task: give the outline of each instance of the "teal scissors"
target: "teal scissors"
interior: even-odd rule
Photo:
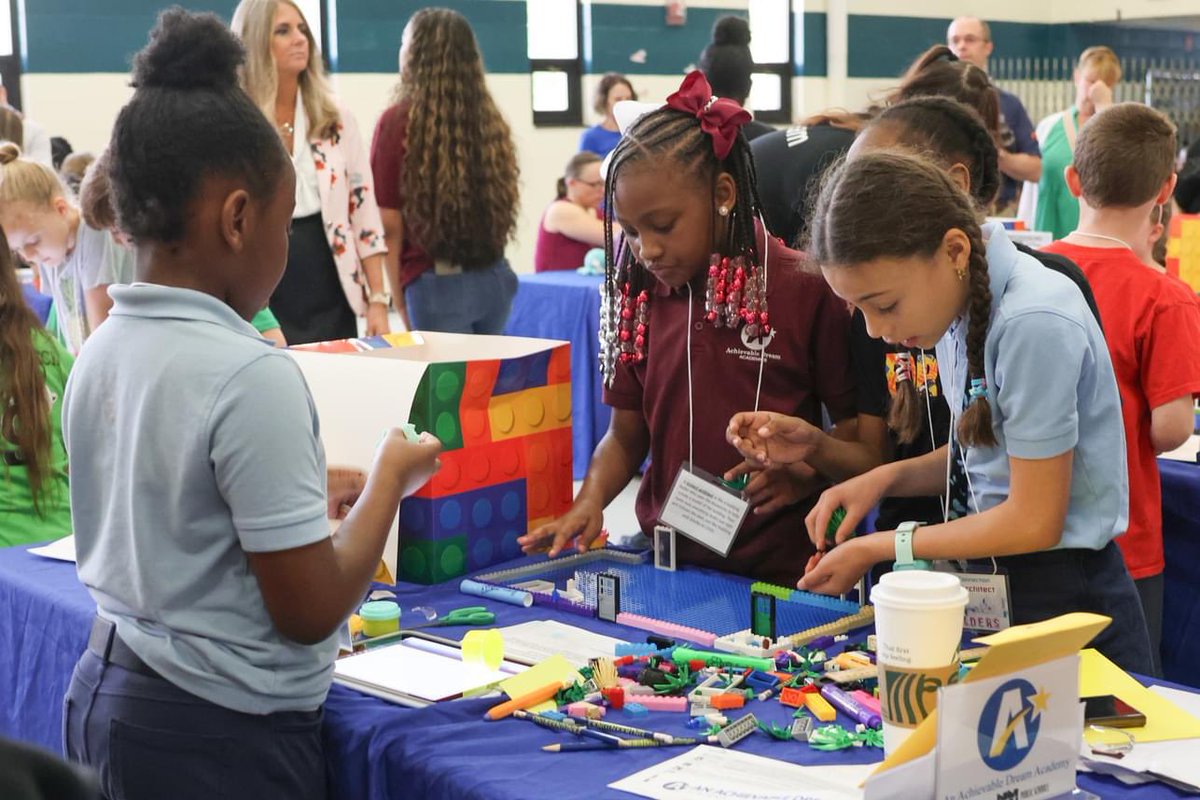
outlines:
[[[480,606],[456,608],[444,616],[432,621],[409,626],[403,626],[403,630],[407,631],[433,627],[454,626],[486,625],[495,622],[495,614]]]

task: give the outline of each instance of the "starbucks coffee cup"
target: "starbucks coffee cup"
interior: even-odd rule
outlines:
[[[955,575],[919,570],[886,573],[873,588],[870,598],[874,608],[885,755],[890,755],[936,706],[938,688],[948,684],[957,674],[959,664],[958,655],[968,594]]]

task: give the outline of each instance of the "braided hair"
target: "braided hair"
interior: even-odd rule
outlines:
[[[681,173],[692,175],[715,191],[717,177],[724,172],[730,175],[736,187],[736,197],[730,214],[725,241],[712,243],[713,249],[729,256],[742,255],[748,264],[761,264],[755,225],[761,209],[753,158],[747,141],[740,130],[727,157],[721,161],[715,156],[712,137],[702,130],[699,119],[693,114],[664,106],[642,116],[625,132],[610,156],[605,183],[604,223],[605,275],[601,320],[601,368],[607,385],[612,385],[618,353],[617,328],[622,294],[632,297],[648,293],[657,281],[636,258],[627,243],[615,250],[613,207],[615,189],[623,171],[642,160],[651,159],[658,163],[669,162]],[[717,228],[714,208],[713,231]]]
[[[972,381],[985,379],[984,350],[992,304],[985,247],[975,204],[940,167],[917,155],[884,151],[846,160],[827,173],[820,188],[806,249],[810,257],[823,268],[849,267],[882,258],[934,257],[949,230],[956,229],[965,234],[971,247],[966,271],[960,277],[969,281],[967,349],[968,376]],[[964,447],[994,446],[997,442],[985,391],[974,397],[959,419],[957,435]]]
[[[995,139],[976,110],[947,97],[921,96],[897,104],[885,110],[865,130],[884,129],[894,134],[900,147],[924,151],[933,160],[946,167],[959,162],[967,168],[970,178],[970,193],[981,212],[988,209],[1000,188],[1001,176]]]

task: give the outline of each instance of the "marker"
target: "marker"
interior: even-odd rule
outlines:
[[[531,607],[533,603],[532,593],[500,586],[493,586],[468,579],[464,579],[460,584],[460,592],[471,595],[527,608]]]
[[[882,722],[880,714],[873,711],[845,691],[831,684],[826,684],[820,688],[820,694],[833,705],[856,721],[870,728],[880,728]]]
[[[497,720],[508,716],[518,709],[524,709],[552,699],[565,685],[561,682],[554,682],[521,696],[499,704],[488,710],[484,716],[484,720]]]

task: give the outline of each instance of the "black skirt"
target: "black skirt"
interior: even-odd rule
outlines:
[[[321,214],[293,219],[286,270],[270,301],[270,308],[278,319],[283,333],[289,344],[302,344],[357,337],[358,333],[357,319],[345,296],[325,233]]]

